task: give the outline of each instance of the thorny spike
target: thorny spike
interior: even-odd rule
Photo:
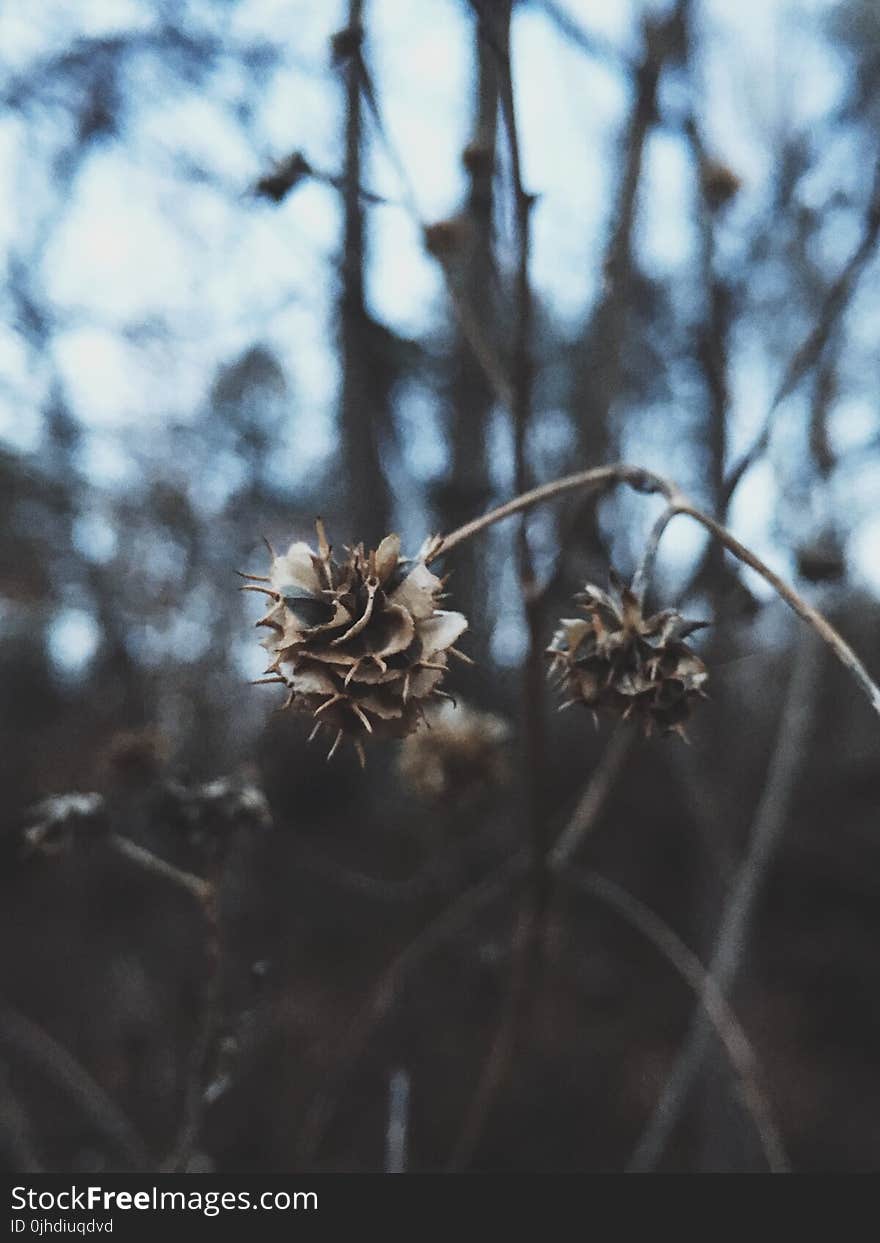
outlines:
[[[318,539],[319,554],[323,560],[328,561],[332,550],[327,540],[323,519],[318,516],[315,521],[315,526]]]
[[[307,743],[311,743],[322,729],[324,722],[320,721],[317,721],[310,733],[307,740]]]
[[[277,556],[276,552],[268,538],[265,535],[261,538],[268,551],[273,560],[275,560]]]
[[[359,718],[367,732],[371,734],[373,733],[373,728],[367,717],[361,708],[356,703],[352,702],[350,706],[357,717]]]
[[[275,709],[275,713],[281,713],[290,708],[295,697],[295,691],[291,689],[285,702]]]
[[[341,635],[329,642],[331,647],[339,646],[358,634],[365,629],[372,615],[378,583],[367,582],[368,598],[366,607],[362,616],[356,621]]]
[[[316,717],[322,713],[328,708],[344,699],[343,695],[337,693],[332,695],[322,704],[316,709],[313,715]]]
[[[250,685],[286,684],[286,679],[280,676],[272,676],[270,677],[262,677],[257,679],[251,680]]]
[[[406,670],[404,677],[404,681],[402,691],[402,700],[404,705],[406,705],[408,701],[410,688],[410,671]]]
[[[340,728],[327,756],[326,759],[327,763],[332,759],[338,748],[342,740],[344,733],[345,732]]]
[[[271,581],[268,576],[262,576],[236,570],[235,574],[242,578],[256,582],[263,582],[267,583]]]
[[[457,708],[457,702],[453,695],[438,689],[436,689],[432,692],[432,696],[439,697],[448,700]]]
[[[362,742],[359,738],[353,738],[353,744],[358,756],[361,769],[365,769],[366,763],[366,758]]]
[[[474,666],[476,662],[465,653],[455,647],[451,647],[447,649],[447,651],[465,664],[470,666]]]

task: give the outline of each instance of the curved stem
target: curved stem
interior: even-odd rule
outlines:
[[[874,710],[880,715],[880,690],[855,652],[825,617],[814,608],[721,524],[682,498],[674,506],[676,512],[690,517],[702,525],[712,534],[739,560],[750,567],[772,586],[781,599],[799,616],[812,627],[854,677],[869,699]]]
[[[592,897],[609,907],[647,939],[694,992],[709,1028],[714,1029],[741,1084],[744,1102],[753,1120],[771,1173],[787,1173],[790,1168],[784,1144],[759,1081],[757,1058],[746,1033],[728,1001],[723,988],[715,977],[664,920],[632,894],[608,878],[597,873],[568,868],[562,878],[569,887]]]
[[[510,517],[570,492],[591,489],[597,490],[623,483],[640,492],[652,494],[660,493],[672,504],[684,499],[673,484],[649,471],[625,464],[614,464],[609,466],[590,469],[566,476],[534,488],[482,515],[441,538],[425,559],[428,563],[493,525]]]
[[[150,1169],[150,1159],[143,1142],[123,1110],[72,1054],[47,1032],[5,1000],[0,997],[0,1047],[37,1072],[76,1105],[85,1120],[105,1142],[109,1150],[134,1172]]]

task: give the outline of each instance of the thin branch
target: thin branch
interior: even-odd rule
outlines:
[[[794,589],[787,584],[762,561],[726,529],[713,519],[687,503],[674,506],[677,512],[689,516],[707,529],[739,560],[751,568],[769,583],[780,597],[829,645],[843,665],[849,670],[867,696],[874,710],[880,715],[880,689],[851,647],[819,611],[814,608]]]
[[[781,712],[776,746],[748,845],[719,927],[709,972],[722,999],[732,990],[748,944],[748,932],[756,901],[790,816],[796,783],[803,766],[813,724],[821,667],[821,650],[816,640],[808,636],[802,642],[790,680],[787,696]],[[648,1172],[656,1167],[676,1126],[706,1056],[709,1032],[702,1015],[696,1015],[686,1040],[628,1167],[633,1172]]]
[[[113,1154],[117,1154],[126,1166],[135,1171],[144,1171],[150,1167],[150,1158],[142,1141],[127,1116],[79,1062],[47,1032],[5,1000],[0,1000],[0,1046],[42,1076],[71,1101]]]
[[[549,855],[548,862],[551,869],[558,870],[568,865],[598,821],[599,817],[631,751],[635,736],[633,731],[619,725],[607,745],[595,770],[564,829],[557,839]]]
[[[202,992],[197,1035],[190,1050],[181,1118],[172,1151],[162,1164],[163,1172],[186,1172],[202,1124],[205,1087],[219,1029],[223,955],[219,911],[219,892],[222,876],[222,862],[216,863],[212,879],[204,879],[176,867],[120,834],[109,834],[108,841],[111,847],[142,870],[186,891],[197,900],[204,921],[206,969]]]
[[[521,907],[516,920],[511,945],[511,965],[510,978],[501,1013],[488,1053],[481,1068],[476,1088],[465,1114],[464,1120],[447,1165],[448,1173],[465,1170],[472,1160],[494,1105],[508,1072],[515,1049],[516,1037],[533,974],[530,970],[532,951],[538,940],[539,916],[532,901],[528,899]]]
[[[633,594],[643,603],[653,571],[660,543],[667,527],[676,514],[675,507],[667,506],[660,514],[656,520],[648,537],[641,560],[633,577],[631,587]]]
[[[220,893],[223,864],[218,864],[201,902],[205,931],[205,975],[203,983],[197,1032],[189,1053],[182,1111],[177,1133],[171,1152],[163,1163],[163,1173],[187,1173],[202,1127],[206,1100],[206,1091],[216,1050],[221,1021],[223,949],[220,915]]]
[[[554,0],[536,0],[536,6],[542,11],[568,42],[593,59],[608,63],[630,75],[637,73],[638,67],[621,49],[616,47],[609,41],[578,24],[563,7]]]
[[[376,987],[346,1029],[332,1074],[319,1088],[305,1115],[297,1144],[297,1162],[304,1165],[314,1159],[335,1113],[342,1093],[376,1030],[392,1010],[406,981],[427,958],[451,938],[466,928],[472,919],[506,894],[514,880],[527,872],[528,853],[520,852],[485,879],[463,893],[424,928],[392,961],[383,973]]]
[[[453,266],[448,258],[440,253],[435,253],[459,329],[486,377],[497,400],[508,410],[512,407],[514,389],[506,367],[469,299],[456,281]],[[353,65],[369,108],[377,135],[397,175],[403,196],[401,205],[422,236],[427,237],[431,227],[420,208],[414,186],[382,115],[372,77],[359,49],[353,58]]]
[[[515,1047],[517,1030],[534,989],[540,966],[541,941],[550,893],[544,787],[546,775],[546,748],[544,714],[544,667],[540,603],[525,517],[522,513],[517,538],[518,575],[528,637],[522,689],[524,811],[530,851],[530,885],[513,930],[508,988],[498,1025],[450,1160],[450,1170],[468,1166],[508,1071]],[[526,451],[527,433],[532,414],[533,365],[532,358],[533,300],[529,274],[533,196],[524,190],[512,73],[510,43],[513,0],[505,0],[493,14],[482,0],[471,0],[480,16],[480,31],[498,60],[501,107],[507,135],[517,235],[517,264],[514,289],[514,318],[511,407],[516,488],[522,492],[528,487],[529,473]]]
[[[819,362],[836,325],[849,303],[860,277],[873,254],[880,234],[880,160],[874,170],[874,179],[862,238],[837,278],[828,288],[818,319],[790,360],[776,390],[758,436],[733,467],[725,480],[722,495],[726,511],[741,480],[769,446],[776,411],[814,365]]]
[[[200,903],[205,903],[210,891],[210,884],[201,877],[178,868],[123,835],[111,833],[106,839],[112,849],[145,872],[167,881],[191,894]]]
[[[632,736],[627,730],[619,730],[606,747],[571,818],[550,852],[544,856],[543,866],[548,878],[548,891],[543,912],[535,903],[524,904],[515,927],[511,955],[511,980],[499,1023],[483,1067],[474,1096],[447,1166],[448,1171],[462,1170],[470,1163],[483,1133],[515,1048],[515,1034],[529,986],[532,982],[527,972],[530,946],[545,934],[552,895],[549,891],[550,878],[566,866],[579,846],[598,822],[629,752]]]
[[[717,979],[705,969],[697,957],[666,922],[629,892],[609,879],[593,872],[568,869],[560,878],[567,887],[597,900],[613,910],[651,943],[697,996],[706,1023],[714,1029],[742,1086],[744,1100],[753,1120],[770,1169],[773,1173],[787,1173],[790,1168],[784,1145],[765,1095],[758,1080],[758,1062],[745,1031],[727,1001]]]
[[[640,492],[661,494],[671,503],[680,495],[673,485],[650,471],[624,464],[592,468],[565,476],[534,488],[474,519],[442,538],[425,560],[429,562],[450,551],[455,547],[501,521],[570,492],[588,490],[601,490],[617,484],[625,484]]]

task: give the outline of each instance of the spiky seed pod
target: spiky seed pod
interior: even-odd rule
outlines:
[[[351,737],[363,764],[362,738],[368,734],[403,736],[418,728],[426,702],[446,696],[439,688],[446,672],[449,653],[461,655],[453,645],[468,627],[464,615],[439,608],[444,582],[428,569],[423,559],[433,547],[431,541],[412,562],[400,556],[400,537],[389,534],[374,551],[365,552],[362,544],[350,550],[344,561],[334,559],[320,519],[317,523],[318,551],[303,542],[294,542],[283,556],[274,555],[268,578],[254,579],[247,589],[261,591],[270,598],[270,608],[256,624],[270,630],[263,644],[270,656],[267,681],[286,684],[289,692],[285,706],[308,713],[317,721],[312,736],[324,727],[333,731],[332,755],[346,735]]]
[[[625,719],[636,717],[648,736],[656,725],[662,733],[675,732],[686,738],[684,727],[699,699],[704,697],[708,675],[704,662],[683,640],[709,623],[686,620],[674,610],[665,610],[646,618],[637,596],[612,573],[613,594],[588,584],[579,599],[585,618],[562,619],[547,652],[551,659],[550,675],[557,677],[568,698],[563,707],[580,702],[595,712],[605,711]]]
[[[418,795],[430,801],[461,804],[488,789],[504,785],[509,775],[504,745],[510,734],[507,722],[495,715],[478,711],[460,702],[455,705],[445,702],[429,714],[430,729],[413,734],[404,741],[399,758],[399,769],[402,777]]]

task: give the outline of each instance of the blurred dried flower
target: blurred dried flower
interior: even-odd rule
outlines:
[[[130,787],[137,787],[149,785],[160,777],[167,763],[169,751],[168,741],[160,731],[150,726],[143,729],[117,732],[112,736],[102,757],[102,765],[112,783]]]
[[[840,581],[846,574],[845,550],[839,537],[833,532],[822,532],[814,539],[800,545],[796,551],[797,566],[799,575],[811,583],[823,583]]]
[[[509,775],[504,746],[510,732],[506,721],[492,714],[481,712],[461,703],[455,704],[446,702],[432,712],[428,722],[430,729],[416,733],[406,739],[401,749],[399,763],[400,775],[423,798],[440,802],[468,799],[489,787],[504,785]]]
[[[674,732],[685,738],[684,726],[699,699],[704,697],[708,674],[702,660],[683,642],[686,637],[709,623],[684,620],[675,610],[665,610],[645,619],[639,598],[612,573],[613,595],[589,584],[579,598],[586,618],[562,619],[548,651],[551,661],[550,677],[556,676],[569,697],[564,707],[580,702],[595,711],[604,710],[626,719],[636,715],[648,736],[656,725],[663,733]]]
[[[248,588],[270,596],[270,608],[257,624],[271,631],[263,643],[271,658],[265,681],[285,683],[290,692],[285,706],[310,713],[317,721],[312,737],[323,726],[336,731],[331,757],[345,735],[351,736],[363,764],[363,734],[407,735],[418,727],[425,702],[445,695],[439,688],[447,668],[448,653],[462,656],[453,645],[468,626],[463,614],[438,609],[444,583],[427,568],[424,559],[435,544],[431,540],[413,562],[401,557],[399,536],[388,535],[375,551],[365,552],[362,544],[348,551],[345,561],[335,561],[320,520],[316,523],[318,552],[303,542],[294,542],[283,556],[274,555],[268,578],[246,575],[252,581]]]
[[[276,204],[282,202],[293,188],[312,176],[313,170],[301,151],[295,151],[273,166],[271,170],[260,177],[254,185],[253,192],[256,196],[268,199]]]
[[[51,796],[32,808],[22,834],[24,854],[41,854],[50,856],[65,851],[79,835],[98,836],[108,831],[103,797],[96,793],[74,793]]]

